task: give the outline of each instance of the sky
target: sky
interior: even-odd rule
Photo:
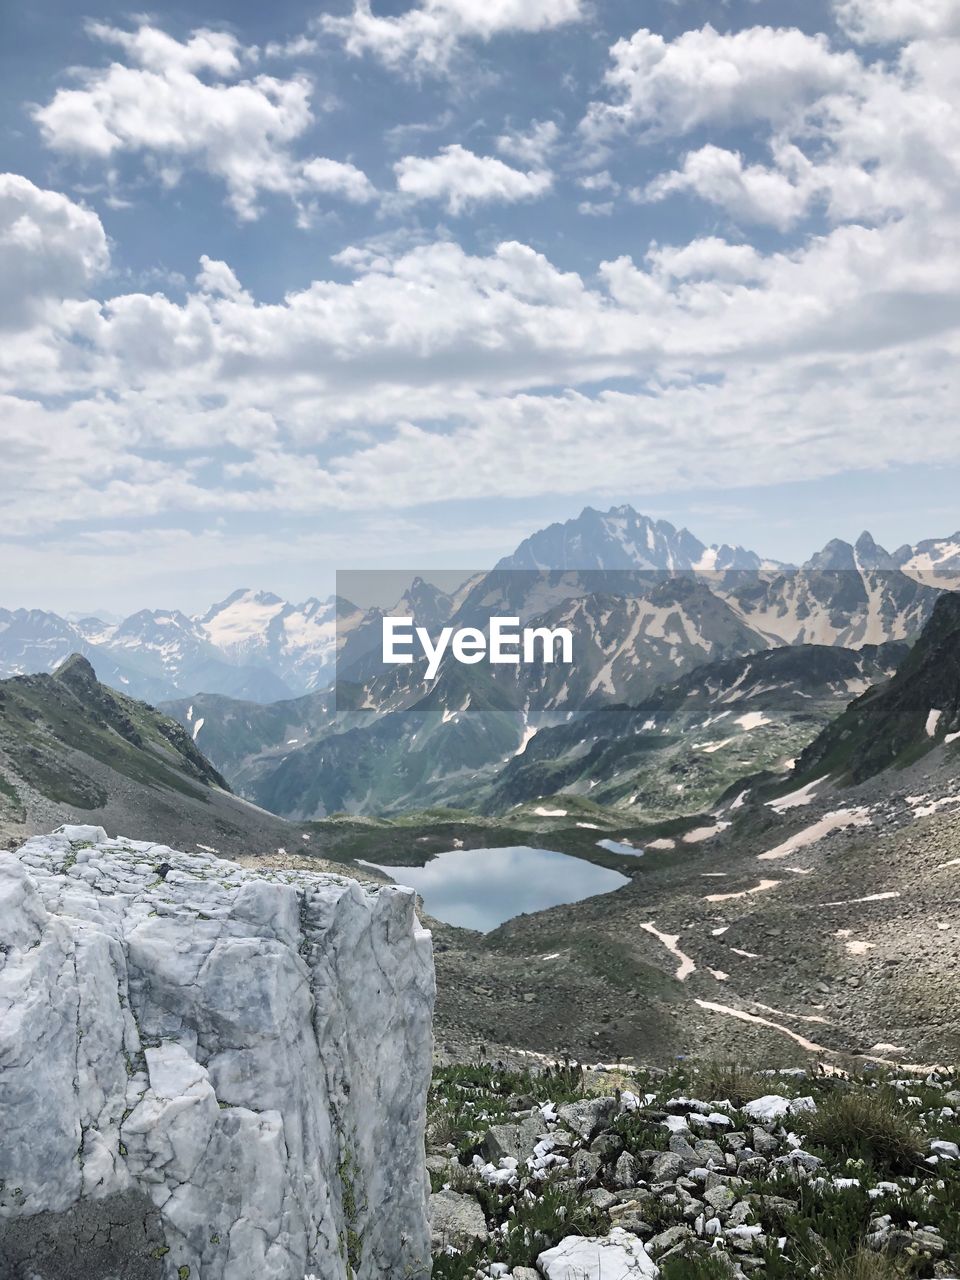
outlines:
[[[780,560],[801,561],[833,536],[854,539],[864,527],[889,546],[952,533],[960,526],[960,0],[296,0],[219,0],[136,13],[105,0],[84,16],[69,0],[35,0],[0,16],[0,606],[126,612],[145,606],[198,610],[245,584],[300,599],[330,591],[335,569],[487,566],[544,523],[624,502],[712,541],[740,543]]]

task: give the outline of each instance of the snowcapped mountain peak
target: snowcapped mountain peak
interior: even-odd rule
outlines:
[[[245,588],[234,592],[223,601],[214,605],[197,621],[209,640],[220,648],[230,651],[240,650],[246,645],[257,642],[264,629],[279,612],[287,607],[281,598],[270,593],[253,591]]]
[[[208,642],[234,662],[249,662],[273,670],[292,690],[307,691],[319,687],[331,677],[336,648],[336,625],[340,605],[333,595],[324,601],[312,597],[299,604],[289,602],[272,592],[242,587],[195,620]]]
[[[670,570],[688,568],[703,554],[704,546],[685,530],[679,533],[668,521],[657,521],[638,513],[627,504],[601,512],[586,506],[579,516],[563,523],[556,523],[524,540],[513,554],[499,562],[497,569],[592,570]]]
[[[210,606],[206,613],[197,619],[202,625],[229,611],[245,606],[273,609],[284,606],[285,602],[281,597],[272,592],[244,587],[235,590],[223,600]]]
[[[125,629],[133,630],[140,626],[152,624],[159,627],[180,626],[192,627],[192,620],[181,611],[160,609],[154,610],[143,609],[129,616],[117,625],[117,630],[121,631]]]
[[[921,541],[913,546],[906,544],[893,553],[892,560],[904,572],[920,581],[955,590],[960,586],[960,530],[951,536]]]
[[[201,620],[202,621],[208,617],[217,613],[224,609],[232,606],[239,601],[251,598],[257,594],[249,588],[243,587],[236,589],[223,600],[219,602],[212,604]]]
[[[739,546],[719,545],[707,546],[685,527],[678,529],[668,521],[643,515],[626,503],[602,512],[588,506],[574,519],[552,525],[522,542],[513,555],[499,562],[498,569],[632,570],[670,572],[748,570],[779,566]]]

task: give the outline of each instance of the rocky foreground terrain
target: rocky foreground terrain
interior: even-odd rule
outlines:
[[[530,1025],[500,1062],[486,1045],[452,1045],[446,999],[429,1094],[433,978],[429,938],[417,924],[411,891],[293,868],[239,865],[74,826],[0,856],[0,1275],[11,1280],[302,1280],[602,1280],[741,1280],[754,1275],[781,1280],[885,1280],[957,1277],[960,1249],[960,1076],[945,1067],[897,1064],[901,1046],[877,1044],[864,1064],[852,1050],[855,1002],[871,1007],[870,987],[841,983],[844,1020],[779,1012],[749,1015],[742,986],[723,1011],[684,991],[703,963],[660,935],[639,930],[679,965],[659,974],[696,1059],[677,1059],[656,1036],[658,1004],[649,1000],[649,1055],[591,1070],[518,1046],[544,1037],[534,971],[491,1029],[511,1038],[525,1009]],[[887,835],[925,843],[893,806]],[[688,1003],[718,1032],[697,1041]],[[440,961],[450,961],[452,931],[437,927]],[[588,1025],[609,1006],[571,1008]]]
[[[955,978],[960,968],[960,788],[954,763],[944,755],[840,792],[826,783],[778,810],[765,804],[728,828],[714,819],[713,835],[688,843],[680,835],[670,845],[616,861],[631,883],[615,892],[508,921],[487,935],[435,925],[438,1040],[453,1058],[475,1055],[481,1044],[495,1057],[511,1046],[588,1060],[617,1058],[666,1066],[678,1055],[723,1055],[732,1042],[750,1063],[805,1063],[811,1053],[836,1062],[858,1055],[876,1062],[929,1065],[960,1061],[960,1009]]]
[[[585,1072],[569,1064],[531,1071],[481,1063],[442,1069],[435,1075],[428,1128],[435,1280],[479,1280],[484,1276],[526,1280],[744,1280],[752,1276],[792,1280],[895,1280],[899,1277],[957,1277],[960,1264],[960,1083],[954,1074],[868,1074],[859,1078],[810,1068],[752,1072],[722,1062],[695,1069],[630,1073],[611,1067]]]
[[[346,819],[294,828],[235,799],[180,726],[100,686],[82,658],[49,675],[0,684],[1,809],[26,828],[79,813],[138,814],[140,836],[154,819],[191,828],[191,854],[74,825],[0,855],[0,1277],[4,1280],[411,1280],[610,1280],[721,1280],[758,1274],[776,1280],[883,1280],[957,1277],[960,1224],[960,1020],[956,976],[960,968],[960,597],[943,597],[927,630],[891,681],[873,686],[822,732],[790,771],[745,776],[705,813],[640,828],[576,795],[536,797],[500,818],[441,813],[393,823]],[[447,849],[520,843],[565,850],[623,872],[628,882],[615,892],[509,920],[485,935],[426,919],[436,960],[435,1073],[423,1149],[434,981],[430,939],[416,920],[414,896],[356,858],[388,868]],[[573,1064],[600,1059],[617,1068],[585,1073]],[[220,861],[216,852],[241,853],[243,865]]]

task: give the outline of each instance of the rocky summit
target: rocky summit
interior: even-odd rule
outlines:
[[[418,926],[412,892],[394,887],[367,889],[348,879],[314,873],[249,871],[217,858],[107,836],[100,827],[65,827],[0,856],[0,1270],[5,1280],[141,1280],[303,1280],[305,1273],[331,1280],[427,1277],[430,1270],[423,1126],[431,1063],[434,981],[430,935]]]

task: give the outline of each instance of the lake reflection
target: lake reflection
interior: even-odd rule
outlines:
[[[427,913],[452,925],[487,932],[512,917],[610,892],[628,883],[628,878],[617,872],[559,852],[520,846],[513,847],[447,851],[438,855],[422,867],[405,867],[363,863],[383,871],[399,884],[411,886],[422,896]]]

